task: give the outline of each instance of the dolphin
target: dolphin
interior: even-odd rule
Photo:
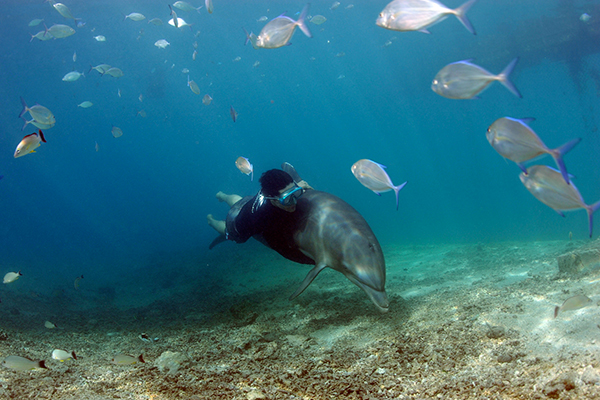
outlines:
[[[365,292],[380,311],[388,311],[389,304],[385,290],[386,272],[383,252],[377,239],[366,221],[356,210],[343,200],[331,194],[315,190],[308,190],[298,199],[295,214],[299,216],[296,230],[293,234],[293,241],[301,252],[314,261],[315,266],[307,275],[300,286],[292,295],[290,300],[301,294],[324,268],[329,267],[344,274],[347,278]]]

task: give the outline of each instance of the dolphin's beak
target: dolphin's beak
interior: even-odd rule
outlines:
[[[389,302],[385,290],[382,291],[374,289],[371,287],[359,281],[354,277],[350,275],[345,276],[365,292],[381,312],[387,312],[389,309]]]

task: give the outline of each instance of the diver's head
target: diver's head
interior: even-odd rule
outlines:
[[[297,198],[303,194],[304,190],[298,186],[287,172],[277,169],[272,169],[263,173],[259,181],[261,185],[261,191],[265,198],[269,199],[272,205],[289,212],[295,211]]]

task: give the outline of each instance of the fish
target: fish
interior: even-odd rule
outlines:
[[[240,156],[236,159],[235,164],[239,171],[251,177],[251,181],[253,181],[253,165],[249,162],[248,158]]]
[[[194,50],[192,55],[192,59],[195,60],[196,60],[198,52],[197,50]]]
[[[122,136],[123,135],[123,131],[119,128],[115,126],[112,126],[111,132],[113,136],[113,137],[117,138]]]
[[[5,284],[11,283],[17,280],[22,275],[21,271],[17,271],[19,272],[10,272],[6,274],[5,275],[3,281],[4,285]]]
[[[528,122],[535,120],[531,118],[523,119],[516,119],[508,117],[502,117],[491,124],[486,133],[486,136],[491,146],[503,157],[513,161],[520,167],[523,172],[527,172],[524,162],[545,154],[549,154],[555,161],[566,183],[570,183],[567,170],[562,157],[581,141],[581,138],[574,139],[555,149],[549,149],[529,126]]]
[[[233,121],[235,123],[237,119],[238,115],[238,114],[233,107],[234,106],[230,106],[230,114]]]
[[[106,41],[106,37],[102,35],[98,35],[93,37],[96,41],[100,42],[104,42]]]
[[[103,74],[111,68],[112,68],[110,65],[106,64],[100,64],[96,66],[95,67],[90,65],[90,69],[88,72],[88,73],[92,71],[93,70],[95,70],[101,74]]]
[[[83,275],[79,276],[74,280],[74,286],[75,290],[79,290],[80,282],[84,277]],[[97,148],[98,146],[97,142],[96,141],[95,144]],[[98,151],[98,149],[95,150]]]
[[[186,74],[190,74],[188,73],[190,72],[188,68],[183,68],[182,71],[182,73]]]
[[[266,16],[261,16],[258,20],[257,18],[257,22],[264,22],[268,20],[268,17]]]
[[[143,102],[144,96],[143,98],[143,94],[140,94],[138,98],[139,101],[142,102]]]
[[[122,70],[116,67],[111,67],[111,68],[105,71],[102,75],[102,76],[106,75],[104,74],[117,78],[124,76],[124,74]]]
[[[142,117],[142,118],[146,118],[147,116],[147,114],[145,110],[139,110],[136,114],[137,117],[138,115]]]
[[[77,27],[80,28],[84,27],[87,23],[82,21],[78,21],[77,23]]]
[[[559,171],[544,165],[535,165],[520,174],[520,180],[530,193],[540,201],[556,211],[560,215],[564,217],[563,211],[573,211],[579,209],[585,209],[588,215],[589,231],[589,236],[592,237],[593,223],[593,214],[600,206],[600,200],[592,205],[587,205],[584,201],[580,193],[574,183],[567,184]]]
[[[351,171],[356,178],[361,184],[379,195],[390,190],[394,190],[396,197],[396,208],[398,211],[399,203],[399,191],[408,183],[405,182],[397,186],[394,185],[385,170],[386,167],[373,161],[366,159],[362,159],[352,164]]]
[[[34,35],[30,34],[31,36],[30,42],[32,42],[34,38],[39,40],[42,41],[46,41],[54,38],[51,34],[46,32],[47,31],[40,31]]]
[[[194,81],[189,79],[189,75],[188,74],[187,82],[187,86],[190,87],[191,91],[195,94],[199,95],[200,94],[200,90],[198,86]]]
[[[340,6],[340,2],[336,1],[335,1],[329,9],[331,10],[335,10],[336,9]]]
[[[472,25],[466,16],[466,13],[477,0],[469,0],[454,10],[447,7],[436,0],[394,0],[387,5],[381,12],[376,21],[376,25],[386,29],[398,31],[419,31],[425,33],[431,33],[426,29],[444,20],[450,15],[455,15],[468,31],[475,35],[476,33]]]
[[[203,104],[207,106],[210,105],[213,99],[212,98],[209,94],[207,94],[203,97],[202,102]]]
[[[584,295],[576,295],[565,300],[561,306],[555,306],[554,317],[556,318],[560,310],[562,312],[566,311],[577,310],[591,305],[593,301],[588,297]]]
[[[156,26],[164,25],[162,20],[158,18],[155,18],[148,21],[149,25],[150,23]]]
[[[88,108],[94,105],[93,104],[93,103],[89,101],[85,101],[81,103],[77,106],[83,108]]]
[[[161,48],[161,49],[165,49],[166,47],[170,45],[170,43],[164,39],[161,39],[155,42],[155,46]]]
[[[306,36],[310,38],[313,37],[305,21],[306,16],[310,5],[310,3],[305,5],[297,21],[294,20],[282,14],[269,22],[264,26],[258,36],[248,35],[254,48],[260,48],[273,49],[288,45],[290,40],[294,33],[296,27],[299,27]]]
[[[189,12],[190,11],[196,11],[199,13],[202,6],[196,7],[194,7],[190,4],[186,2],[182,1],[178,1],[173,4],[173,7],[177,8],[183,11]]]
[[[77,56],[76,51],[74,51],[72,59],[73,59],[73,62],[76,62],[77,58]]]
[[[474,98],[485,89],[494,81],[498,81],[502,84],[517,97],[522,98],[522,96],[515,86],[509,80],[509,76],[519,59],[515,57],[500,74],[494,75],[481,67],[474,64],[470,63],[471,59],[452,63],[447,65],[439,71],[433,80],[431,87],[433,91],[441,96],[452,99],[470,99]]]
[[[66,351],[58,349],[54,349],[52,353],[52,358],[61,362],[63,362],[72,358],[72,359],[77,360],[77,356],[73,350],[70,354]]]
[[[191,30],[191,28],[193,24],[189,24],[184,20],[181,18],[177,18],[177,20],[173,19],[169,20],[168,23],[170,25],[178,28],[182,28],[186,26],[189,26]]]
[[[209,14],[212,14],[213,12],[213,4],[212,0],[205,0],[205,5],[207,10]]]
[[[114,364],[119,365],[130,365],[138,363],[145,363],[145,360],[144,360],[142,355],[135,357],[123,354],[118,354],[110,361]]]
[[[18,371],[29,371],[37,369],[47,369],[46,365],[44,360],[37,361],[33,361],[27,358],[18,356],[9,356],[4,359],[2,363],[3,367],[11,369]]]
[[[172,16],[171,22],[172,20],[173,22],[173,26],[178,27],[178,22],[179,20],[176,13],[171,6],[170,4],[169,7],[171,11],[170,15]]]
[[[55,329],[57,326],[53,323],[49,321],[45,321],[44,326],[48,329]]]
[[[32,27],[37,26],[45,20],[43,19],[34,19],[29,22],[28,26]]]
[[[64,81],[69,82],[73,82],[77,80],[82,76],[86,76],[84,74],[77,71],[73,71],[68,73],[61,79]]]
[[[55,126],[55,124],[49,124],[39,123],[33,119],[31,120],[25,120],[25,122],[21,130],[22,132],[27,126],[27,125],[31,124],[37,128],[46,130],[51,128]]]
[[[29,112],[32,118],[37,122],[50,125],[55,125],[56,121],[55,117],[49,109],[41,105],[37,104],[29,108],[22,97],[20,98],[23,108],[18,118],[22,118],[25,113]]]
[[[68,19],[78,20],[78,18],[75,18],[68,7],[62,3],[55,3],[51,5],[64,17]]]
[[[327,21],[326,17],[325,17],[321,15],[314,15],[309,21],[317,25],[318,25],[322,24]]]
[[[58,24],[54,24],[56,25],[52,25],[49,29],[45,24],[45,30],[47,34],[51,34],[53,38],[65,38],[74,34],[75,34],[75,30],[72,28],[66,25]]]
[[[122,95],[121,90],[119,87],[117,93],[119,98],[121,98]]]
[[[98,152],[99,150],[99,143],[98,145],[97,141],[95,141],[95,151]]]
[[[134,12],[131,13],[127,15],[124,15],[124,17],[123,21],[124,21],[129,18],[130,19],[133,21],[140,21],[145,19],[146,18],[143,14]]]
[[[33,133],[24,137],[18,145],[14,153],[14,159],[31,153],[34,153],[36,148],[40,146],[41,142],[46,142],[46,141],[40,128],[39,133]]]

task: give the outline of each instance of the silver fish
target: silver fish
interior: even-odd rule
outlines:
[[[51,5],[64,17],[69,19],[78,20],[78,19],[73,16],[69,8],[65,5],[61,3],[55,3]]]
[[[209,13],[211,14],[213,11],[213,4],[212,0],[205,0],[205,5],[208,12]]]
[[[309,8],[309,4],[306,4],[297,21],[295,21],[283,14],[272,20],[264,26],[258,36],[251,34],[247,36],[254,48],[265,48],[272,49],[281,47],[289,44],[289,41],[293,35],[296,27],[300,28],[307,37],[313,37],[305,21],[306,16]]]
[[[436,0],[394,0],[388,4],[380,14],[376,21],[377,25],[386,29],[400,31],[418,31],[426,33],[430,33],[427,28],[444,20],[450,15],[455,15],[459,20],[472,34],[476,34],[474,29],[465,14],[469,9],[477,0],[470,0],[454,10],[447,7]]]
[[[39,25],[40,23],[44,21],[44,19],[33,19],[33,20],[29,22],[28,26],[32,27],[35,26]]]
[[[399,191],[405,186],[407,182],[402,183],[401,185],[395,186],[388,175],[384,170],[386,167],[373,161],[366,159],[361,159],[352,165],[351,170],[353,174],[361,184],[379,195],[390,190],[394,190],[396,197],[396,209],[398,209],[399,201]]]
[[[573,182],[567,184],[559,171],[544,165],[535,165],[527,169],[527,173],[523,172],[520,175],[520,180],[532,195],[564,217],[563,211],[571,211],[579,209],[585,209],[588,215],[589,229],[589,235],[592,236],[593,224],[593,214],[600,206],[600,200],[592,205],[587,205]]]
[[[51,128],[55,126],[55,124],[54,123],[50,124],[46,124],[38,122],[33,119],[29,120],[25,120],[25,122],[21,130],[22,132],[27,126],[27,125],[31,124],[40,129],[41,130],[42,129],[46,130]]]
[[[202,6],[196,7],[194,7],[190,4],[186,2],[182,1],[178,1],[173,4],[173,7],[177,8],[183,11],[189,12],[190,11],[196,11],[199,13]]]
[[[46,32],[46,34],[50,34],[55,38],[65,38],[74,34],[75,32],[76,31],[72,28],[66,25],[58,24],[54,24],[56,25],[52,25],[49,29],[45,24]]]
[[[149,25],[151,23],[154,25],[159,26],[163,24],[162,20],[158,18],[155,18],[148,21]]]
[[[54,125],[56,122],[55,116],[53,114],[49,109],[41,105],[37,104],[29,108],[22,97],[20,97],[23,108],[18,118],[22,118],[25,113],[29,112],[31,116],[35,121],[43,124]]]
[[[64,81],[68,82],[72,82],[77,80],[82,76],[86,77],[85,76],[84,74],[77,71],[73,71],[68,73],[61,79]]]
[[[241,156],[236,159],[235,164],[239,171],[251,177],[251,181],[253,181],[253,166],[250,162],[246,157]]]
[[[124,76],[124,74],[122,70],[116,67],[112,67],[104,72],[102,75],[102,76],[106,74],[116,78],[120,78],[120,77]]]
[[[46,32],[47,31],[40,31],[34,35],[31,35],[30,43],[35,38],[39,40],[44,41],[52,39],[54,39],[54,38],[51,34]]]
[[[111,66],[107,64],[100,64],[96,66],[95,67],[90,65],[90,69],[88,72],[88,73],[92,71],[90,70],[95,70],[99,72],[101,74],[103,74],[111,68]]]
[[[125,15],[123,20],[130,19],[134,21],[140,21],[145,19],[146,18],[143,14],[134,12],[131,13],[127,15]]]
[[[189,79],[189,75],[188,74],[187,81],[187,86],[190,87],[191,91],[196,94],[198,95],[200,94],[200,90],[196,82],[192,80]]]
[[[173,26],[178,27],[178,18],[176,13],[171,6],[170,4],[169,7],[171,11],[170,15],[172,16]]]
[[[522,97],[518,90],[509,80],[509,76],[518,61],[516,57],[500,74],[494,75],[481,67],[471,63],[470,60],[466,60],[453,63],[447,65],[439,71],[433,80],[431,88],[436,93],[444,97],[452,99],[470,99],[474,98],[485,89],[494,81],[498,81],[519,98]]]
[[[33,361],[28,359],[24,357],[16,356],[8,356],[3,360],[2,365],[3,367],[11,369],[18,371],[28,371],[36,369],[47,369],[44,360],[38,361]]]
[[[560,310],[562,312],[580,309],[589,306],[593,302],[590,298],[584,295],[576,295],[565,300],[561,306],[556,306],[554,316],[556,318]]]
[[[516,119],[508,117],[503,117],[491,124],[486,133],[486,137],[491,145],[500,155],[517,163],[523,172],[527,172],[524,162],[545,154],[552,156],[561,172],[565,182],[570,183],[566,167],[563,160],[563,156],[582,140],[580,138],[574,139],[563,145],[555,149],[549,149],[527,123],[533,121],[533,118],[521,119]]]
[[[111,134],[116,138],[120,137],[123,135],[123,131],[120,128],[113,125],[111,130]]]

